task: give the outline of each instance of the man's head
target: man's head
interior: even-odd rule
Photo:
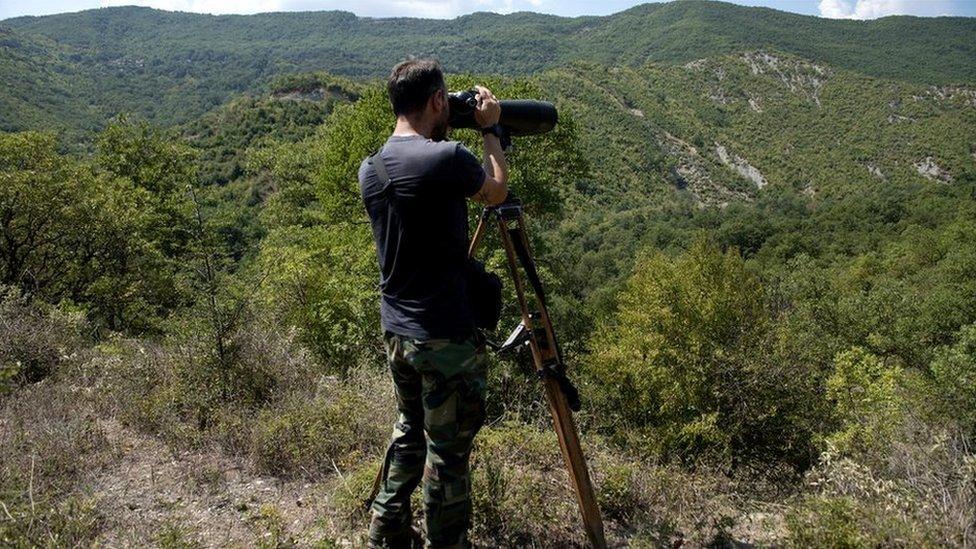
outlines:
[[[449,113],[446,84],[439,63],[432,59],[410,59],[395,66],[390,75],[387,86],[389,97],[394,113],[398,117],[406,117],[425,126],[429,125],[432,139],[438,140],[446,138]]]

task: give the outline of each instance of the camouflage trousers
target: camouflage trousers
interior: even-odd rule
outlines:
[[[388,333],[385,339],[388,361],[393,377],[399,414],[383,466],[380,490],[372,505],[372,521],[370,527],[370,545],[377,547],[409,547],[411,515],[410,495],[422,480],[427,547],[463,547],[467,545],[467,533],[471,520],[469,461],[473,441],[485,418],[486,367],[483,349],[472,341],[458,342],[439,340],[420,341]]]

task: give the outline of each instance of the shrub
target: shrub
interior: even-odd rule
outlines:
[[[902,412],[888,445],[872,454],[862,451],[850,458],[833,451],[824,452],[817,466],[807,474],[808,493],[798,499],[786,515],[792,543],[798,546],[963,546],[976,532],[976,459],[962,437],[948,424],[932,424],[933,417],[924,411],[918,414]],[[913,408],[926,403],[922,397],[905,404]]]
[[[608,464],[602,471],[603,476],[598,495],[599,504],[605,517],[617,520],[626,524],[635,518],[634,514],[640,511],[641,503],[641,497],[637,490],[638,482],[635,476],[639,473],[632,464]]]
[[[379,359],[379,310],[375,295],[376,264],[368,234],[350,231],[346,228],[304,228],[290,227],[273,231],[263,244],[259,260],[270,275],[261,296],[263,309],[270,312],[282,326],[294,326],[300,342],[312,351],[321,364],[333,373],[344,375],[367,362]]]
[[[342,473],[336,480],[332,488],[332,493],[331,497],[332,507],[338,515],[339,521],[348,527],[353,525],[357,528],[370,519],[364,503],[371,494],[377,472],[383,463],[381,458],[360,461],[355,467]],[[415,506],[415,510],[420,508]]]
[[[264,504],[253,518],[251,526],[257,538],[256,545],[259,549],[276,549],[282,547],[294,547],[296,544],[294,539],[287,529],[285,518],[276,506],[269,504]]]
[[[472,470],[474,515],[473,540],[484,546],[583,546],[586,542],[576,501],[554,431],[549,427],[542,429],[512,421],[485,428],[476,440]],[[692,475],[676,465],[663,466],[628,456],[607,446],[603,440],[591,434],[584,449],[592,472],[592,480],[603,514],[608,542],[612,546],[637,546],[656,547],[677,545],[684,541],[696,546],[705,546],[720,538],[733,525],[734,503],[728,494],[737,490],[759,493],[753,480],[743,480],[742,486],[731,485],[726,477],[704,470]]]
[[[155,537],[156,544],[162,549],[196,549],[202,546],[194,540],[190,531],[179,523],[170,522],[165,524],[160,528]]]
[[[904,483],[880,478],[869,468],[847,459],[834,459],[827,455],[810,478],[810,482],[818,487],[818,493],[805,496],[788,512],[787,521],[791,544],[800,547],[851,547],[918,546],[933,545],[937,539],[922,502]]]
[[[579,544],[583,541],[575,499],[570,488],[554,431],[543,431],[516,423],[507,423],[497,427],[483,429],[476,440],[472,470],[474,521],[472,534],[486,543],[494,545],[519,546],[531,544],[535,540],[545,539],[553,545],[565,546]]]
[[[96,358],[106,386],[103,402],[108,412],[116,414],[126,423],[144,431],[159,435],[175,445],[193,445],[201,442],[204,434],[212,434],[227,445],[227,450],[250,449],[248,424],[255,410],[282,399],[294,391],[306,388],[309,381],[315,378],[315,365],[308,353],[295,343],[292,334],[283,334],[257,319],[252,319],[232,332],[227,342],[225,362],[218,361],[209,342],[200,340],[195,336],[196,324],[192,322],[174,324],[174,334],[160,343],[141,341],[118,341],[114,353],[102,353]]]
[[[50,546],[83,546],[93,542],[101,527],[101,519],[92,501],[79,492],[78,485],[86,473],[103,465],[113,458],[105,436],[83,395],[60,383],[43,382],[20,389],[0,402],[0,501],[4,502],[3,518],[0,522],[0,545],[12,547],[34,547],[40,539]]]
[[[70,496],[63,499],[51,501],[46,500],[32,506],[29,501],[7,500],[14,505],[6,510],[10,515],[0,522],[0,545],[7,547],[76,547],[89,546],[95,542],[102,526],[102,520],[95,507],[95,501],[77,496]],[[39,544],[37,540],[44,540],[44,545]]]
[[[679,458],[683,462],[714,460],[733,467],[739,464],[786,461],[802,468],[809,458],[810,435],[816,420],[816,392],[802,363],[790,363],[788,356],[779,356],[761,285],[735,251],[723,253],[700,238],[687,252],[673,259],[659,252],[641,257],[621,297],[615,315],[597,332],[592,358],[587,365],[587,387],[599,417],[595,420],[604,432],[622,444],[648,454]]]
[[[858,452],[863,455],[882,456],[882,450],[891,444],[893,433],[897,426],[904,402],[897,393],[900,369],[885,366],[880,359],[862,348],[854,348],[836,356],[834,373],[826,380],[826,396],[834,405],[834,415],[839,428],[827,438],[827,443],[842,453]]]
[[[810,498],[804,501],[802,505],[792,510],[787,519],[791,545],[797,547],[870,547],[869,539],[863,535],[857,522],[857,512],[856,503],[852,498],[838,497],[836,498]]]
[[[257,418],[253,433],[252,453],[255,464],[261,472],[278,475],[300,474],[303,468],[318,473],[328,473],[332,469],[334,461],[349,457],[349,452],[356,452],[359,441],[355,437],[355,428],[345,421],[355,412],[351,402],[331,402],[298,397],[279,408],[263,412]]]
[[[62,363],[82,348],[86,324],[81,313],[64,311],[26,298],[15,288],[0,286],[0,395],[16,386],[37,382],[48,376]]]
[[[936,357],[931,366],[932,373],[935,379],[937,393],[944,412],[958,421],[967,432],[971,440],[976,441],[976,323],[961,329],[958,333],[954,344],[940,348],[936,351]]]
[[[379,396],[387,391],[360,391],[355,382],[343,383],[336,379],[322,378],[313,395],[298,392],[278,405],[261,411],[257,416],[253,432],[252,457],[258,470],[276,475],[330,475],[336,470],[355,466],[364,460],[381,453],[388,438],[391,425],[379,418],[393,418],[392,395],[387,400]],[[368,378],[375,390],[378,379]]]

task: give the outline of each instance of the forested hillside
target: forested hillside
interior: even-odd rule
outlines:
[[[639,69],[580,64],[542,73],[536,78],[549,95],[580,121],[580,141],[593,168],[592,177],[576,183],[586,207],[564,223],[560,248],[577,248],[587,260],[580,264],[577,288],[590,288],[629,271],[632,256],[645,245],[660,246],[692,218],[711,218],[716,207],[764,209],[771,195],[795,197],[812,209],[804,215],[817,216],[836,203],[859,201],[867,193],[903,200],[917,191],[942,185],[965,186],[976,180],[976,88],[969,86],[926,86],[872,78],[779,53],[750,51],[698,60],[683,65],[649,64]],[[860,237],[851,238],[842,226],[825,225],[810,233],[770,228],[780,212],[758,212],[762,222],[727,241],[745,254],[774,255],[777,263],[800,251],[814,255],[865,251]],[[797,240],[788,251],[780,250],[781,230]],[[800,212],[789,210],[790,223],[796,222]],[[703,229],[714,221],[697,221]]]
[[[407,54],[437,55],[449,71],[519,75],[581,60],[637,67],[649,61],[681,64],[699,58],[755,49],[772,49],[863,74],[927,84],[958,84],[976,81],[976,25],[971,19],[894,17],[868,22],[826,20],[771,10],[696,0],[644,5],[610,16],[569,18],[523,13],[504,15],[478,13],[450,20],[360,18],[345,12],[278,13],[247,16],[215,16],[168,12],[136,7],[107,8],[53,16],[14,18],[0,22],[4,38],[0,45],[0,84],[18,89],[27,81],[35,93],[17,93],[13,108],[0,114],[0,129],[34,128],[39,121],[52,128],[88,127],[103,123],[117,111],[136,113],[162,124],[188,121],[243,91],[258,91],[269,78],[284,72],[319,70],[350,76],[381,76]],[[49,101],[44,119],[30,118],[39,100],[67,96],[83,109],[61,109],[66,101]],[[34,71],[74,75],[70,80],[34,81]],[[31,71],[22,61],[29,54]]]
[[[976,20],[955,18],[834,21],[721,3],[693,0],[641,6],[609,17],[474,14],[449,21],[359,18],[338,12],[213,16],[118,8],[0,22],[0,546],[360,546],[368,519],[361,505],[380,461],[395,413],[379,327],[375,250],[355,180],[360,160],[381,145],[394,124],[381,76],[405,54],[435,54],[452,70],[452,90],[485,83],[502,98],[540,98],[559,105],[559,125],[549,134],[517,139],[509,157],[513,188],[522,199],[560,342],[585,405],[577,417],[612,546],[798,547],[972,546],[976,537],[976,221]],[[474,448],[474,542],[484,546],[581,546],[584,540],[544,401],[528,356],[490,359],[488,421]],[[491,237],[481,253],[490,269],[505,273],[505,256]],[[509,282],[499,339],[518,321]],[[478,134],[463,129],[452,134],[480,154]]]

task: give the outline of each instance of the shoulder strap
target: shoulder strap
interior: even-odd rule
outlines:
[[[383,148],[381,148],[370,156],[370,163],[373,167],[383,187],[383,191],[387,191],[390,185],[390,179],[384,162],[381,153]]]

